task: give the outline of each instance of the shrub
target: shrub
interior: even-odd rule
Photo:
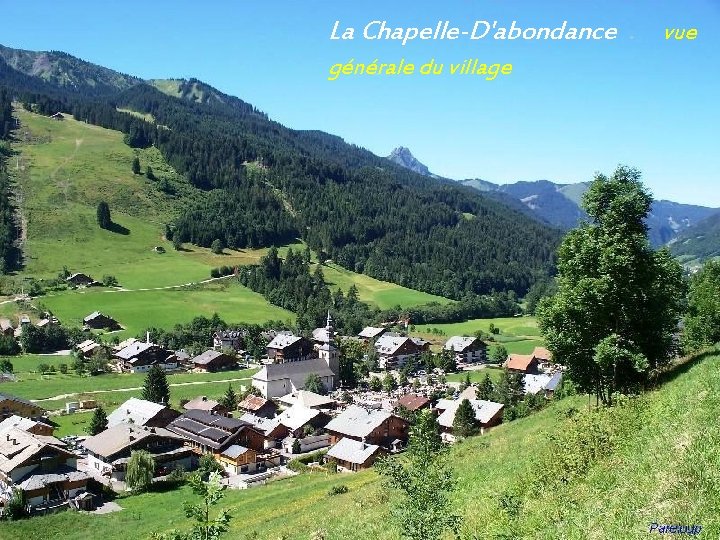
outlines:
[[[331,496],[347,493],[349,490],[346,484],[340,484],[338,485],[332,486],[328,492],[328,495]]]

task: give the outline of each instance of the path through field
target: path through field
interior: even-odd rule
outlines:
[[[78,395],[84,395],[105,393],[118,392],[124,392],[142,390],[142,387],[133,387],[129,388],[124,388],[101,390],[95,390],[72,393],[58,395],[53,397],[37,399],[33,399],[32,401],[37,403],[47,401],[68,399]],[[244,378],[236,378],[220,380],[200,381],[195,381],[169,384],[169,387],[175,387],[195,385],[201,385],[215,383],[248,381],[252,379],[246,377]]]

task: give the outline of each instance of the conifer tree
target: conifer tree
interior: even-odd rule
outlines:
[[[100,406],[95,409],[90,424],[87,429],[87,433],[93,436],[101,432],[106,430],[108,427],[108,422],[106,414],[102,406]]]
[[[170,391],[165,372],[160,366],[154,364],[147,373],[144,383],[142,394],[142,399],[165,405],[169,404]]]
[[[472,405],[468,399],[463,399],[457,409],[453,423],[453,433],[457,436],[464,438],[476,434],[479,426]]]
[[[132,170],[133,174],[138,175],[142,172],[141,171],[140,162],[138,157],[135,157],[132,162]]]
[[[108,230],[111,228],[112,224],[111,216],[109,206],[107,202],[101,201],[97,207],[97,221],[100,228]]]

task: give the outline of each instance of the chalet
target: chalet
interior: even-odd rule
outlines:
[[[234,357],[220,351],[210,349],[195,357],[191,361],[194,370],[205,372],[213,372],[232,369],[237,366],[237,361]]]
[[[312,409],[299,405],[294,405],[283,412],[274,419],[287,428],[290,435],[294,437],[301,437],[304,433],[305,426],[309,426],[315,430],[318,430],[326,426],[331,419],[328,415],[316,409]]]
[[[382,453],[380,446],[363,442],[348,438],[342,438],[326,453],[326,460],[335,462],[339,471],[345,471],[354,472],[366,469],[372,466],[373,464]]]
[[[475,416],[480,425],[480,430],[482,434],[488,429],[501,423],[502,422],[504,405],[503,404],[482,400],[468,400],[475,411]],[[438,417],[438,422],[443,432],[443,438],[451,441],[455,439],[452,434],[453,424],[457,410],[462,402],[462,399],[452,400],[442,399],[438,401],[437,408],[441,413]]]
[[[290,435],[290,431],[287,426],[283,425],[277,417],[271,418],[260,417],[250,413],[246,413],[239,418],[240,421],[245,422],[251,425],[260,433],[264,436],[264,441],[263,445],[265,449],[276,448],[279,442],[285,439]]]
[[[7,318],[0,318],[0,334],[8,336],[14,336],[15,328],[12,322]]]
[[[409,425],[407,421],[395,415],[383,410],[369,410],[356,405],[352,405],[328,423],[325,428],[332,438],[332,443],[335,444],[344,437],[388,448],[392,446],[398,441],[407,441]]]
[[[482,362],[486,361],[487,355],[487,345],[481,340],[475,337],[457,336],[453,336],[447,340],[444,346],[444,350],[454,353],[456,362],[461,363],[467,363]]]
[[[423,344],[421,344],[408,337],[392,333],[385,333],[375,341],[374,345],[379,357],[379,364],[382,369],[393,369],[401,367],[411,358],[417,358],[422,351],[427,347]]]
[[[189,401],[183,405],[183,409],[188,410],[198,410],[207,412],[213,414],[224,416],[228,416],[229,412],[228,408],[221,404],[217,401],[207,398],[207,396],[201,396]]]
[[[259,466],[257,457],[258,453],[254,450],[237,444],[233,444],[220,452],[216,458],[225,471],[232,475],[242,474],[256,472]]]
[[[108,426],[112,427],[123,424],[129,424],[144,427],[165,427],[180,415],[180,414],[166,406],[152,402],[136,398],[130,398],[108,415]]]
[[[377,339],[385,333],[387,329],[383,327],[365,327],[358,335],[358,337],[366,342],[372,341]]]
[[[228,349],[232,349],[238,352],[243,350],[245,342],[245,335],[244,331],[238,330],[219,330],[213,334],[213,348],[219,350]]]
[[[103,314],[98,311],[96,311],[83,318],[83,325],[90,329],[103,329],[111,331],[120,330],[121,328],[120,324],[115,320],[113,318]]]
[[[267,346],[267,357],[275,362],[275,364],[280,364],[308,360],[311,356],[313,352],[313,346],[310,340],[300,336],[296,336],[290,333],[279,333]]]
[[[212,414],[197,410],[189,410],[168,425],[167,429],[184,438],[187,445],[191,447],[196,454],[210,454],[217,455],[233,444],[238,444],[259,452],[264,451],[264,436],[247,422],[237,419]]]
[[[429,408],[431,401],[427,397],[410,393],[402,396],[395,402],[394,407],[397,411],[401,407],[411,412],[415,412],[422,409]]]
[[[302,438],[286,437],[282,442],[282,449],[286,454],[290,454],[294,453],[296,440],[299,447],[300,453],[310,452],[320,449],[329,447],[331,438],[329,434],[321,434],[319,435],[310,435]]]
[[[178,366],[177,359],[172,352],[152,343],[136,341],[135,342],[120,350],[114,353],[114,357],[116,358],[118,371],[123,372],[138,373],[147,372],[151,367],[156,365],[167,371],[177,369]]]
[[[0,421],[14,415],[32,419],[37,419],[45,415],[46,411],[42,408],[29,400],[0,392]]]
[[[0,422],[0,433],[3,433],[11,428],[17,428],[29,433],[36,435],[48,436],[52,436],[55,428],[50,424],[37,420],[22,417],[15,415],[13,415]]]
[[[97,283],[94,279],[86,274],[82,273],[75,273],[66,278],[66,282],[72,285],[80,287],[80,286],[87,287],[93,285]]]
[[[86,340],[76,345],[75,349],[85,358],[88,358],[92,356],[97,349],[101,348],[100,344],[92,340]]]
[[[89,478],[87,474],[77,470],[77,455],[70,451],[63,442],[54,437],[33,434],[11,425],[0,432],[0,503],[7,501],[17,489],[23,493],[25,502],[33,514],[56,510],[77,504],[77,497],[85,492]]]
[[[309,360],[276,364],[268,364],[252,377],[252,385],[258,389],[264,397],[268,399],[283,396],[287,394],[304,388],[305,381],[310,374],[317,374],[327,390],[334,390],[335,375],[323,358]]]
[[[517,373],[523,373],[528,374],[537,373],[538,367],[538,360],[531,354],[527,355],[517,354],[510,354],[504,365],[509,371]]]
[[[562,380],[562,372],[559,371],[552,374],[538,374],[540,375],[526,374],[524,377],[524,385],[525,393],[534,395],[541,392],[548,398],[552,397],[556,389],[560,384]]]
[[[551,363],[553,359],[552,353],[548,349],[544,347],[535,347],[532,353],[533,357],[537,359],[539,363]]]
[[[259,396],[257,396],[250,394],[238,404],[238,409],[245,413],[249,413],[262,418],[273,418],[277,411],[277,405],[272,401]]]
[[[297,405],[308,408],[321,410],[326,409],[335,409],[337,405],[337,401],[327,396],[323,396],[306,390],[299,390],[283,396],[278,399],[279,403],[284,406],[289,407]]]
[[[94,436],[88,438],[81,444],[88,452],[87,462],[89,467],[98,471],[103,475],[119,481],[124,480],[127,466],[132,451],[144,450],[150,453],[154,459],[156,468],[175,469],[181,467],[186,470],[190,470],[193,465],[193,457],[192,452],[184,443],[184,439],[164,428],[132,425],[133,424],[118,424]]]
[[[59,112],[57,112],[52,115],[49,117],[57,121],[61,121],[65,119],[64,115]]]

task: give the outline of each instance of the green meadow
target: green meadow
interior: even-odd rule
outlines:
[[[452,302],[449,299],[408,288],[392,283],[381,281],[365,275],[349,271],[335,264],[324,264],[322,270],[326,281],[330,287],[334,289],[339,288],[346,292],[354,284],[358,289],[358,296],[362,301],[375,305],[381,309],[388,309],[398,306],[405,308],[435,302],[442,304]]]
[[[647,539],[650,522],[701,524],[703,538],[720,538],[720,517],[716,511],[720,493],[720,433],[707,427],[715,424],[720,406],[720,395],[712,390],[720,385],[720,357],[715,353],[682,370],[662,387],[641,396],[631,408],[601,412],[604,428],[625,435],[607,439],[605,450],[589,460],[580,474],[558,487],[541,488],[538,494],[529,491],[530,482],[542,476],[542,460],[556,451],[548,435],[575,429],[570,412],[588,408],[586,396],[576,396],[553,402],[539,413],[497,427],[485,435],[467,439],[453,446],[448,458],[459,484],[451,499],[455,511],[463,518],[460,539],[500,538],[501,537],[580,540],[613,538],[632,540]],[[309,473],[246,490],[226,490],[222,505],[233,517],[228,538],[238,539],[337,540],[393,540],[401,536],[390,515],[394,494],[384,491],[375,471],[352,474]],[[75,540],[146,538],[152,533],[177,529],[188,530],[189,522],[182,512],[182,501],[194,498],[187,488],[118,498],[122,511],[104,515],[69,512],[2,524],[2,540]],[[341,495],[328,495],[330,487],[344,483],[349,491]],[[579,442],[567,447],[567,451],[577,450]]]

